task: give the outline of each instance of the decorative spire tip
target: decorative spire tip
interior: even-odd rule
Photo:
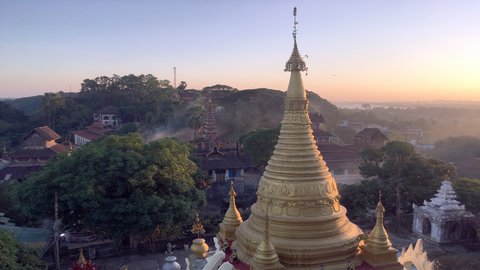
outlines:
[[[293,11],[294,19],[293,33],[292,33],[294,41],[294,47],[291,55],[285,66],[284,72],[285,71],[307,71],[308,69],[305,63],[299,53],[296,40],[297,32],[297,25],[298,23],[296,15],[297,15],[297,8],[295,7]]]

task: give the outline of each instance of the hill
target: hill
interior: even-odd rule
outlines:
[[[238,138],[247,132],[261,128],[273,128],[279,125],[283,116],[285,92],[276,90],[262,88],[260,89],[252,89],[237,91],[220,92],[214,91],[210,92],[210,96],[219,108],[217,108],[216,120],[219,133],[225,136],[233,138]],[[326,120],[326,124],[329,129],[333,129],[341,120],[341,113],[336,106],[312,92],[308,92],[309,108],[309,112],[319,112],[323,114]]]
[[[3,102],[10,104],[17,109],[21,111],[27,115],[32,115],[36,112],[41,108],[44,95],[38,95],[36,96],[32,96],[13,99],[6,100]]]

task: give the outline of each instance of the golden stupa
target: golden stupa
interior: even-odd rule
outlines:
[[[238,227],[243,221],[243,220],[236,206],[235,200],[236,194],[234,188],[234,184],[233,179],[230,184],[230,189],[229,193],[230,199],[229,207],[225,213],[223,221],[219,225],[220,229],[217,235],[219,239],[225,242],[230,242],[235,240],[235,232]]]
[[[383,224],[385,209],[381,201],[381,192],[379,196],[379,201],[376,208],[376,223],[374,228],[370,234],[364,245],[361,245],[361,254],[362,260],[379,270],[401,270],[405,268],[398,262],[397,257],[398,250],[392,247],[392,243],[390,242],[388,234]]]
[[[252,213],[248,219],[239,225],[233,245],[239,260],[247,264],[252,262],[258,246],[262,241],[265,229],[267,206],[269,206],[269,241],[273,245],[282,265],[289,269],[339,269],[346,270],[353,262],[358,252],[359,236],[364,233],[346,217],[346,208],[339,204],[340,197],[336,183],[315,143],[307,110],[308,102],[300,73],[307,70],[306,65],[299,53],[296,40],[296,19],[293,34],[294,46],[290,59],[286,63],[285,71],[291,72],[285,103],[285,110],[277,145],[261,179],[257,193],[257,201],[251,208]]]

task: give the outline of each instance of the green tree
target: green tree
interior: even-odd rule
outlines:
[[[197,132],[197,131],[201,126],[203,122],[203,119],[204,115],[203,110],[201,106],[194,106],[189,108],[188,112],[187,119],[188,126],[194,130],[194,140],[196,140]]]
[[[214,84],[216,85],[208,86],[204,87],[203,90],[206,91],[237,91],[237,89],[233,87],[226,85],[218,84]]]
[[[39,260],[35,250],[27,248],[23,246],[18,242],[6,231],[0,229],[0,270],[44,270],[46,265]]]
[[[46,125],[50,126],[54,131],[55,129],[55,124],[57,119],[57,115],[60,110],[65,107],[65,100],[61,93],[45,93],[42,105],[42,110],[45,116],[46,121]]]
[[[190,222],[196,209],[204,202],[204,193],[196,187],[196,181],[193,177],[197,172],[197,166],[189,159],[190,148],[176,139],[168,138],[144,144],[138,134],[130,134],[126,136],[110,136],[98,142],[91,143],[74,152],[71,156],[62,156],[47,165],[44,170],[16,187],[15,193],[20,209],[24,215],[40,218],[53,216],[53,194],[58,191],[60,215],[65,225],[80,224],[97,232],[116,239],[122,239],[128,236],[148,237],[157,226],[161,228],[172,227],[178,228]]]
[[[241,142],[247,154],[251,157],[253,162],[258,168],[262,169],[266,167],[268,161],[273,153],[276,144],[278,139],[279,133],[279,128],[274,129],[261,129],[247,133],[240,138],[240,142]]]
[[[400,218],[401,214],[404,210],[411,211],[411,203],[421,204],[423,200],[431,198],[439,187],[442,181],[453,176],[456,173],[453,167],[439,160],[426,158],[416,153],[414,148],[410,144],[396,141],[392,141],[379,149],[373,149],[371,148],[364,150],[360,153],[363,160],[359,168],[362,176],[381,182],[378,186],[386,194],[385,198],[396,198],[395,202],[388,200],[385,206],[391,210],[395,209],[396,217]],[[398,219],[397,224],[401,224]]]
[[[456,162],[464,160],[465,158],[476,157],[480,157],[480,139],[478,138],[467,136],[462,136],[458,137],[450,137],[446,139],[439,141],[435,143],[435,156],[440,159],[449,162]]]
[[[464,204],[465,204],[466,209],[475,213],[480,213],[480,179],[466,178],[458,178],[453,182],[453,186],[458,196],[458,200]]]
[[[187,87],[187,83],[185,81],[181,81],[179,86],[176,88],[179,90],[185,90]]]
[[[13,106],[7,103],[0,101],[0,150],[3,151],[3,147],[9,148],[19,143],[19,142],[30,126],[28,121],[28,117],[24,113]]]

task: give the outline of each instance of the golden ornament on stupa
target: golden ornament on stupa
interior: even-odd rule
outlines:
[[[198,235],[197,236],[197,238],[200,238],[200,235],[205,234],[205,230],[203,225],[201,222],[200,217],[198,212],[196,212],[195,222],[194,223],[191,230],[192,234]]]

